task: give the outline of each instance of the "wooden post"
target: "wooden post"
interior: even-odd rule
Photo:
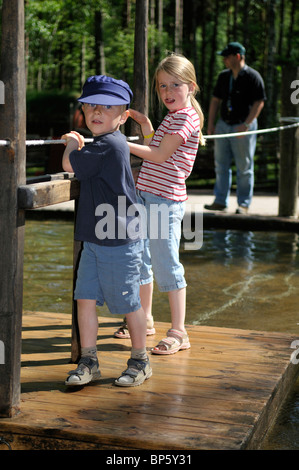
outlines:
[[[72,334],[71,345],[71,363],[78,363],[81,356],[81,345],[79,328],[78,321],[78,317],[77,302],[73,298],[72,303],[72,329],[71,336]],[[73,250],[73,290],[74,292],[77,276],[77,272],[83,243],[74,239]],[[75,230],[76,225],[76,221],[78,206],[78,199],[75,199],[74,229]]]
[[[136,4],[135,29],[134,58],[134,96],[133,103],[135,108],[139,111],[145,114],[148,114],[148,42],[147,38],[148,22],[148,0],[139,0]]]
[[[134,93],[134,97],[132,107],[142,113],[148,115],[148,42],[147,38],[148,22],[148,0],[140,0],[136,2],[135,25],[134,59],[134,85],[133,89]],[[131,154],[131,165],[134,178],[136,179],[143,160]],[[135,121],[131,120],[131,128],[130,132],[132,136],[139,136],[139,143],[142,143],[143,139],[140,127]]]
[[[22,308],[23,272],[23,253],[25,214],[25,210],[18,210],[18,185],[25,184],[26,176],[26,148],[25,144],[26,134],[26,93],[24,47],[24,2],[17,0],[3,0],[2,13],[2,32],[0,80],[4,85],[4,104],[0,104],[0,139],[10,139],[10,147],[0,147],[0,172],[1,176],[0,195],[0,323],[0,339],[4,347],[4,360],[0,362],[0,417],[11,417],[18,411],[20,396],[20,372]]]
[[[279,182],[279,216],[292,217],[297,217],[298,185],[298,144],[296,145],[296,128],[282,130],[280,133],[280,159]],[[283,68],[282,73],[281,111],[282,117],[299,117],[299,105],[292,99],[292,95],[295,90],[290,87],[293,82],[299,79],[299,67],[292,67],[288,66]],[[282,122],[283,126],[291,123],[288,121]]]

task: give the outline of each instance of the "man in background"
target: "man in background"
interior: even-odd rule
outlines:
[[[257,118],[263,108],[266,97],[263,80],[260,74],[245,63],[245,47],[238,42],[231,42],[219,53],[223,58],[226,69],[219,74],[209,108],[208,127],[208,134],[227,134],[257,130]],[[251,134],[238,137],[215,139],[215,146],[214,150],[216,181],[214,189],[215,199],[211,205],[205,205],[205,209],[225,211],[228,205],[232,178],[231,163],[234,158],[237,171],[237,196],[238,208],[235,213],[242,214],[247,214],[252,199],[254,183],[254,157],[256,145],[256,134]],[[220,116],[215,127],[215,120],[220,109]]]

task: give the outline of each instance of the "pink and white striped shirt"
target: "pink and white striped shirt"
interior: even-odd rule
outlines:
[[[164,163],[156,163],[148,160],[144,160],[139,175],[137,183],[137,189],[155,194],[170,199],[177,201],[185,201],[187,197],[185,181],[191,173],[197,153],[199,143],[200,121],[198,115],[193,107],[187,107],[175,112],[169,112],[165,117],[155,133],[150,145],[154,147],[159,147],[161,140],[165,134],[178,134],[183,138],[183,142],[177,150]]]

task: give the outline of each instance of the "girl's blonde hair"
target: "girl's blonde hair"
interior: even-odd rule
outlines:
[[[203,127],[204,120],[204,116],[200,105],[196,98],[196,94],[200,91],[198,85],[196,81],[196,76],[195,69],[192,63],[185,57],[179,54],[171,53],[160,62],[156,69],[153,79],[157,94],[160,101],[160,97],[158,83],[158,76],[159,72],[163,71],[175,77],[182,82],[188,84],[194,83],[194,91],[191,96],[191,103],[194,108],[199,116],[200,122],[200,133],[199,140],[201,145],[205,145],[205,139],[204,139],[201,131]]]

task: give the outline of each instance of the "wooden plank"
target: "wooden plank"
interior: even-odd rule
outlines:
[[[36,183],[25,185],[20,185],[18,189],[18,200],[19,208],[24,209],[35,209],[75,199],[79,197],[80,184],[76,178],[72,178],[68,179],[58,179]]]
[[[51,174],[47,174],[30,177],[26,179],[26,184],[28,185],[42,182],[46,182],[56,180],[63,180],[67,179],[74,178],[74,173],[64,172],[59,172],[57,173]]]
[[[258,448],[264,437],[298,372],[298,366],[290,363],[290,345],[294,337],[278,333],[195,326],[187,326],[192,349],[169,356],[150,356],[154,375],[140,387],[125,389],[113,385],[114,380],[123,370],[130,353],[130,340],[122,340],[112,337],[122,318],[99,318],[98,354],[102,376],[100,380],[85,387],[73,390],[65,388],[64,383],[67,372],[76,366],[69,363],[71,351],[71,315],[39,312],[25,313],[23,339],[21,413],[12,420],[0,419],[0,433],[6,439],[13,439],[11,445],[13,449],[103,449],[192,450],[196,449],[229,450]],[[147,349],[151,348],[164,335],[169,325],[156,322],[157,335],[147,338]]]
[[[0,194],[0,305],[0,322],[1,326],[0,339],[4,347],[5,361],[0,363],[0,416],[10,416],[18,411],[20,395],[20,369],[23,275],[23,254],[25,215],[24,211],[19,210],[17,199],[17,187],[25,182],[25,158],[26,150],[25,146],[26,128],[26,93],[24,53],[24,3],[17,0],[3,0],[2,5],[1,65],[0,79],[5,88],[5,103],[0,105],[0,138],[10,140],[10,146],[0,147],[0,173],[1,177]]]

